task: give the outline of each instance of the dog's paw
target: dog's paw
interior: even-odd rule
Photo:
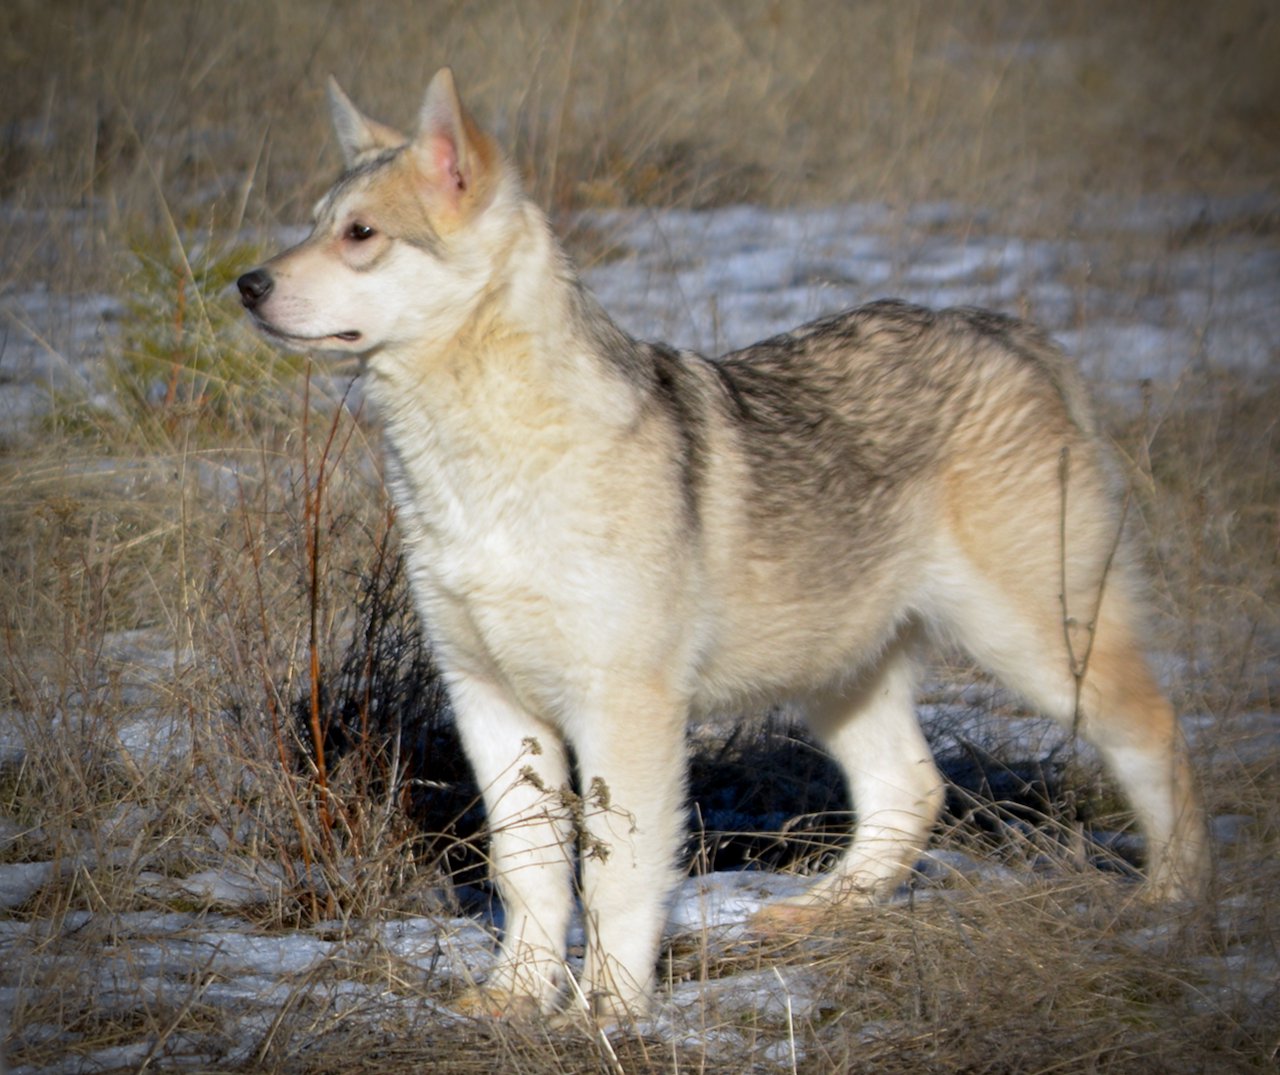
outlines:
[[[832,913],[832,904],[825,902],[793,902],[784,901],[764,906],[747,920],[747,930],[758,937],[785,939],[799,939],[807,935],[822,922],[830,918]]]
[[[611,1029],[617,1021],[601,1017],[587,1011],[583,1006],[576,1004],[569,1004],[562,1010],[548,1017],[547,1022],[548,1028],[553,1031],[576,1031],[589,1033],[594,1031]]]
[[[830,923],[834,917],[855,910],[874,906],[877,901],[868,891],[846,883],[822,881],[805,893],[767,904],[747,920],[748,931],[758,936],[774,939],[802,940],[825,923]]]
[[[541,1008],[536,998],[497,987],[474,986],[465,990],[450,1002],[449,1008],[458,1014],[475,1018],[511,1021],[530,1021],[538,1018],[541,1013]]]
[[[633,1025],[649,1015],[652,1004],[648,998],[638,997],[629,1002],[612,993],[595,992],[588,996],[581,994],[574,995],[560,1012],[550,1017],[549,1024],[553,1029],[570,1029],[608,1032],[620,1027]]]

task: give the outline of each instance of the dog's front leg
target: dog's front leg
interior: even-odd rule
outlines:
[[[499,1015],[551,1012],[567,979],[564,961],[567,929],[572,908],[572,817],[568,803],[569,773],[562,741],[556,730],[529,714],[496,685],[465,678],[451,682],[451,695],[464,748],[485,800],[491,834],[491,867],[505,913],[500,963],[483,986],[464,1000],[462,1006],[480,1013]]]
[[[596,1018],[608,1020],[643,1014],[651,1002],[659,943],[676,877],[676,858],[682,838],[687,705],[662,688],[626,691],[624,697],[599,705],[573,736],[583,791],[582,882],[587,945],[580,1000]]]

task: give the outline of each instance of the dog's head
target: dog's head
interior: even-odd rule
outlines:
[[[433,77],[420,112],[417,132],[411,139],[361,114],[333,79],[328,86],[332,121],[348,169],[315,208],[313,231],[306,240],[239,278],[237,285],[244,305],[264,332],[302,350],[368,355],[381,349],[410,346],[456,333],[488,285],[504,246],[503,228],[512,215],[514,180],[493,140],[476,125],[459,100],[451,73],[446,67]]]

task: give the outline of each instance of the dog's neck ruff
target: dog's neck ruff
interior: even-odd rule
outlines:
[[[592,295],[583,287],[540,211],[522,197],[503,233],[507,245],[494,258],[489,278],[470,303],[466,318],[447,339],[421,341],[411,346],[386,345],[363,356],[372,398],[386,417],[391,435],[417,437],[421,423],[428,419],[441,435],[458,426],[473,440],[486,417],[496,425],[527,427],[530,436],[545,428],[563,432],[585,418],[592,427],[625,425],[633,420],[637,404],[617,383],[636,380],[622,371],[643,362],[643,350],[608,318]]]

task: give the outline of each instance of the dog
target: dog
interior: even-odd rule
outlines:
[[[238,279],[241,300],[263,332],[291,349],[359,358],[368,394],[385,422],[386,469],[417,607],[427,626],[488,812],[494,875],[505,913],[500,955],[472,1010],[550,1014],[571,994],[603,1020],[646,1011],[682,838],[686,726],[692,715],[796,703],[845,773],[858,820],[851,844],[833,870],[789,906],[797,912],[890,895],[909,872],[940,811],[944,790],[912,706],[921,651],[932,638],[956,643],[1009,687],[1093,744],[1130,801],[1146,840],[1148,887],[1158,898],[1197,897],[1206,881],[1206,832],[1174,713],[1152,674],[1142,647],[1142,581],[1122,529],[1125,500],[1077,372],[1040,329],[997,313],[881,301],[822,319],[715,360],[630,338],[587,291],[500,149],[461,104],[449,69],[430,82],[412,138],[365,116],[331,80],[329,109],[347,169],[316,207],[311,236]],[[577,883],[588,937],[580,982],[571,982],[564,958]],[[569,747],[576,761],[579,793],[572,792]]]

